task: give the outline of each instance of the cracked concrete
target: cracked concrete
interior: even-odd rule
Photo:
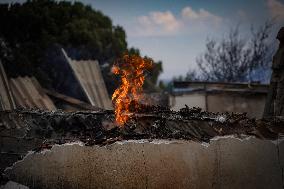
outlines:
[[[263,188],[280,189],[283,185],[282,169],[283,169],[284,142],[279,143],[279,155],[277,151],[277,145],[268,140],[263,140],[252,138],[242,140],[231,137],[229,138],[220,138],[216,140],[212,140],[208,148],[200,143],[180,140],[168,141],[133,141],[116,143],[102,147],[98,146],[85,146],[81,143],[77,144],[63,145],[54,145],[51,150],[47,150],[42,153],[29,154],[24,160],[18,162],[11,168],[4,171],[12,180],[28,186],[31,188],[68,188],[72,189],[87,188],[216,188],[220,189],[224,188]]]
[[[0,186],[0,189],[30,189],[28,187],[15,182],[10,181],[5,184],[6,185]]]

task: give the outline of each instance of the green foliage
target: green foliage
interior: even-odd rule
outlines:
[[[64,1],[42,0],[31,0],[21,4],[15,3],[10,5],[6,4],[0,4],[0,59],[4,62],[6,70],[10,76],[25,75],[34,75],[43,83],[49,80],[48,76],[43,73],[42,64],[47,57],[45,57],[47,49],[52,47],[53,44],[58,44],[65,48],[72,59],[97,59],[102,64],[106,63],[110,64],[102,70],[110,93],[114,90],[116,83],[112,82],[115,78],[109,74],[113,61],[127,51],[126,35],[124,29],[119,26],[113,26],[111,19],[100,12],[95,10],[90,7],[78,2],[73,3]],[[150,81],[156,84],[158,76],[161,71],[161,63],[159,63]]]

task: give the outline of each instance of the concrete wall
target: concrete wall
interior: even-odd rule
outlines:
[[[266,94],[264,93],[257,94],[257,93],[253,94],[231,93],[207,93],[207,97],[205,93],[191,93],[187,94],[173,96],[171,98],[171,105],[173,110],[177,111],[181,108],[185,107],[185,103],[190,107],[199,107],[205,110],[212,112],[238,112],[240,113],[247,112],[249,117],[261,118],[263,114],[266,98]],[[207,103],[206,101],[207,98]]]
[[[170,103],[171,109],[175,111],[179,111],[180,109],[185,107],[185,104],[192,108],[193,107],[199,107],[203,109],[204,110],[206,110],[206,106],[205,101],[206,103],[205,97],[205,93],[193,93],[191,94],[187,94],[176,96],[171,96],[170,99]]]
[[[261,118],[263,114],[266,99],[266,95],[261,94],[247,95],[242,95],[238,94],[234,95],[224,94],[211,94],[207,96],[208,100],[208,111],[215,112],[227,112],[225,111],[232,112],[238,112],[242,113],[243,112],[247,112],[249,117],[252,117]]]
[[[176,141],[154,141],[152,142],[130,141],[123,143],[117,143],[107,146],[100,147],[96,146],[89,147],[76,144],[68,145],[54,146],[51,151],[27,155],[24,160],[17,163],[10,169],[6,169],[6,174],[13,180],[33,188],[68,188],[72,189],[91,188],[181,188],[200,189],[204,188],[233,189],[249,189],[253,188],[264,189],[279,189],[283,188],[284,149],[284,142],[275,144],[267,140],[252,139],[242,141],[234,138],[222,138],[224,139],[213,140],[208,147],[196,142]]]

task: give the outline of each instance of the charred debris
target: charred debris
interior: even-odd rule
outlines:
[[[116,124],[114,110],[64,112],[60,110],[52,111],[46,111],[35,109],[21,109],[0,111],[0,143],[1,147],[0,162],[0,172],[3,172],[7,167],[11,166],[16,162],[22,159],[31,151],[35,153],[51,149],[55,144],[59,145],[76,142],[81,142],[86,146],[98,145],[103,146],[109,145],[117,141],[145,139],[149,141],[156,139],[174,140],[174,139],[209,143],[211,139],[215,137],[232,135],[238,138],[244,138],[248,136],[253,136],[261,139],[276,140],[284,136],[284,121],[283,117],[275,117],[257,120],[248,118],[246,114],[226,113],[212,113],[203,111],[199,108],[183,108],[178,111],[173,111],[168,108],[153,106],[141,106],[136,113],[133,113],[130,118],[123,126]],[[0,181],[8,181],[6,178],[0,175]]]
[[[210,139],[217,136],[233,135],[241,138],[245,135],[265,139],[276,140],[284,134],[284,119],[280,117],[267,118],[258,120],[248,118],[246,114],[226,113],[214,113],[203,111],[199,108],[183,108],[178,111],[173,111],[168,108],[153,106],[144,106],[139,108],[138,112],[132,114],[129,121],[123,126],[116,125],[114,113],[112,110],[98,111],[88,111],[64,112],[59,110],[55,111],[47,111],[32,109],[21,109],[10,111],[4,111],[0,112],[0,130],[1,137],[17,137],[23,140],[31,140],[36,139],[42,142],[40,146],[34,146],[34,150],[38,151],[45,148],[49,148],[54,144],[62,144],[76,141],[80,141],[88,145],[105,145],[113,143],[117,141],[137,139],[178,139],[202,142],[210,142]]]

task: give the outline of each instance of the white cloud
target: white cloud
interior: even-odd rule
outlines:
[[[284,4],[276,0],[267,0],[267,5],[270,12],[271,16],[276,18],[277,19],[284,20]]]
[[[154,35],[158,34],[161,35],[165,35],[172,34],[176,32],[180,29],[181,25],[181,24],[176,18],[170,11],[165,11],[167,12],[151,12],[149,15],[145,16],[138,17],[138,25],[140,26],[141,30],[140,30],[142,35]]]
[[[204,29],[204,27],[210,27],[215,26],[221,22],[222,18],[216,15],[215,15],[204,9],[200,9],[197,11],[193,10],[191,7],[187,6],[182,9],[178,16],[175,16],[171,11],[159,12],[161,11],[152,12],[147,15],[141,16],[137,18],[137,25],[134,29],[131,35],[140,36],[158,36],[175,35],[180,33],[184,33],[192,31],[197,31],[199,27],[199,30]]]
[[[182,16],[183,19],[186,20],[192,21],[207,22],[214,22],[218,23],[222,21],[222,18],[216,15],[215,15],[204,9],[200,9],[197,11],[193,10],[190,6],[183,8],[181,12]]]

